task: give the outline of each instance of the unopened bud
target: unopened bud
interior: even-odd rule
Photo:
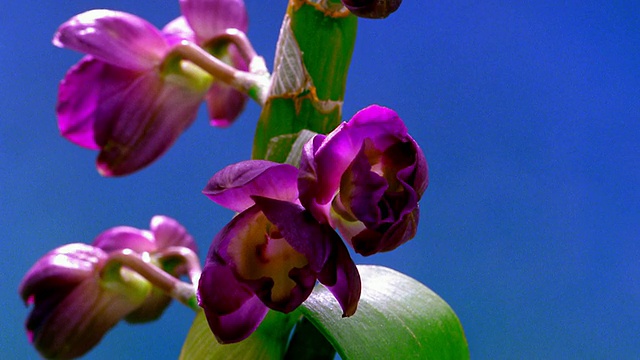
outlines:
[[[343,3],[346,8],[355,15],[359,17],[377,19],[385,18],[398,9],[402,1],[403,0],[342,0]]]

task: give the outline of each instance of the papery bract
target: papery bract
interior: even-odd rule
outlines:
[[[145,280],[133,274],[121,277],[118,282],[108,282],[101,279],[99,274],[105,264],[108,255],[101,248],[77,243],[63,246],[51,251],[43,257],[27,272],[20,285],[19,292],[26,304],[34,306],[25,324],[29,338],[37,350],[46,358],[69,359],[83,355],[99,342],[105,333],[114,326],[124,317],[142,304],[151,290],[151,285]]]
[[[198,289],[199,303],[204,310],[211,329],[221,343],[237,342],[247,337],[257,328],[269,308],[284,312],[293,311],[309,296],[317,280],[326,285],[332,292],[342,307],[344,316],[350,316],[355,312],[360,294],[360,279],[356,268],[340,238],[330,226],[318,223],[309,212],[297,202],[295,186],[297,174],[296,168],[290,165],[253,160],[229,166],[214,176],[205,188],[205,192],[212,200],[241,212],[216,235],[208,254]],[[286,191],[282,187],[294,187]]]
[[[177,278],[188,275],[189,270],[183,260],[177,258],[172,250],[180,248],[186,248],[197,254],[197,246],[194,240],[184,227],[175,220],[165,216],[158,215],[151,218],[150,230],[143,230],[127,226],[118,226],[105,231],[96,237],[92,245],[101,249],[108,253],[125,249],[129,249],[139,254],[144,254],[150,262]],[[145,300],[137,309],[126,316],[125,320],[132,322],[146,322],[157,319],[170,303],[171,298],[158,288],[154,287]]]
[[[165,152],[194,120],[199,106],[211,84],[212,77],[193,65],[178,59],[166,58],[171,49],[165,35],[144,20],[133,15],[115,11],[95,10],[77,15],[62,25],[54,37],[53,44],[89,54],[70,70],[60,84],[57,108],[59,127],[63,136],[81,146],[101,151],[97,161],[98,170],[105,176],[125,175],[145,167]]]
[[[238,51],[236,47],[225,42],[217,43],[215,39],[224,34],[227,29],[237,29],[246,34],[248,26],[248,17],[244,2],[240,0],[180,0],[180,5],[185,21],[193,30],[193,40],[209,52],[226,63],[242,71],[248,71],[248,64]],[[212,125],[222,127],[229,126],[243,110],[247,100],[247,95],[220,81],[215,80],[206,96],[207,105]]]
[[[418,201],[428,185],[427,164],[423,153],[413,138],[408,135],[405,125],[394,111],[380,106],[371,106],[360,111],[348,122],[342,124],[328,135],[317,135],[305,145],[301,159],[298,185],[302,204],[311,211],[318,220],[336,227],[357,252],[363,255],[392,250],[415,236],[419,217]]]

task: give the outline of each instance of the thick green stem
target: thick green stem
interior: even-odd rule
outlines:
[[[351,14],[337,1],[290,0],[282,26],[278,43],[271,86],[257,126],[252,157],[256,159],[265,159],[270,140],[281,135],[294,134],[306,129],[320,133],[327,133],[334,129],[340,122],[348,69],[355,41],[357,25],[357,18]],[[281,162],[285,161],[287,154],[283,154],[282,158],[272,159]]]

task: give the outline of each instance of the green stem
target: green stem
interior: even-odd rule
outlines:
[[[304,129],[325,134],[334,129],[340,122],[348,69],[355,41],[357,25],[357,18],[351,14],[337,1],[290,0],[282,26],[276,52],[276,56],[269,94],[260,116],[256,130],[252,158],[257,159],[265,159],[271,139],[284,135],[297,133]],[[283,162],[286,158],[286,153],[280,158],[271,160]]]

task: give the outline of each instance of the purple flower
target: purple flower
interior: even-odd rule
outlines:
[[[236,29],[246,34],[248,27],[248,17],[244,2],[240,0],[180,0],[180,5],[183,17],[176,19],[178,23],[182,23],[192,29],[192,33],[188,35],[184,32],[185,38],[201,46],[210,53],[223,61],[239,70],[248,71],[247,62],[240,54],[236,46],[230,45],[225,41],[219,42],[215,40],[225,33],[227,29]],[[211,125],[222,127],[229,126],[243,110],[247,100],[247,95],[220,81],[214,81],[206,96],[207,107],[209,112]]]
[[[46,358],[69,359],[83,355],[99,342],[105,333],[114,326],[125,316],[140,306],[145,300],[152,286],[147,281],[133,274],[119,277],[118,281],[105,281],[99,276],[108,256],[101,248],[77,243],[63,246],[51,251],[38,261],[27,273],[20,284],[19,293],[27,305],[34,305],[25,325],[29,339],[40,353]]]
[[[138,170],[152,162],[167,150],[177,138],[195,119],[199,105],[208,90],[212,80],[210,75],[190,63],[167,57],[171,49],[165,35],[143,19],[127,13],[105,10],[93,10],[78,15],[61,25],[52,40],[55,45],[89,54],[70,70],[60,84],[57,110],[60,131],[67,139],[83,147],[100,151],[97,161],[98,172],[106,176],[124,175]]]
[[[356,252],[366,256],[379,252],[392,250],[415,236],[419,217],[418,202],[428,184],[427,164],[423,153],[417,144],[408,134],[405,125],[395,112],[386,108],[374,105],[360,111],[348,122],[342,124],[328,135],[317,135],[305,145],[301,158],[299,179],[300,201],[321,222],[337,227]]]
[[[385,18],[398,9],[402,1],[403,0],[341,0],[346,8],[355,15],[359,17],[378,19]]]
[[[330,226],[318,223],[297,201],[297,170],[294,166],[266,161],[253,160],[231,165],[214,175],[203,192],[218,203],[240,213],[217,234],[209,250],[198,288],[199,302],[204,311],[212,331],[221,343],[237,342],[249,336],[262,321],[269,308],[287,313],[298,307],[309,296],[317,279],[331,290],[343,310],[343,316],[350,316],[355,312],[360,294],[360,279],[356,268],[340,238]]]
[[[127,226],[115,227],[105,231],[96,237],[92,245],[108,253],[126,249],[148,256],[147,260],[177,278],[188,275],[190,270],[182,259],[176,256],[177,250],[186,248],[197,254],[197,245],[192,237],[181,224],[169,217],[157,215],[151,219],[150,230],[143,230]],[[146,299],[137,309],[126,316],[125,320],[134,323],[151,321],[157,319],[170,303],[171,297],[167,295],[160,289],[154,286]]]

